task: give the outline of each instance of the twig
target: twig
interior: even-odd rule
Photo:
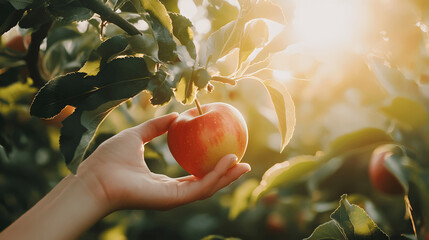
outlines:
[[[133,25],[123,18],[118,14],[104,4],[99,0],[80,0],[81,4],[87,8],[98,14],[99,14],[102,19],[103,20],[107,21],[116,25],[122,29],[130,35],[138,35],[142,33]]]

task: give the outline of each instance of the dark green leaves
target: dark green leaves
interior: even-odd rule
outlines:
[[[319,167],[323,162],[318,159],[314,156],[306,155],[301,155],[281,163],[277,163],[265,172],[259,185],[255,189],[252,194],[251,200],[254,203],[264,194],[270,190],[281,185],[286,185],[295,183],[299,180],[308,175]]]
[[[9,0],[10,3],[14,8],[19,10],[20,9],[24,9],[31,5],[33,2],[33,0]]]
[[[79,164],[83,159],[87,148],[93,137],[98,126],[112,109],[121,103],[136,95],[140,92],[148,87],[149,82],[154,75],[149,71],[143,58],[122,58],[113,60],[105,65],[96,76],[87,76],[86,73],[74,73],[59,77],[51,81],[40,90],[33,103],[31,109],[31,114],[44,118],[50,118],[56,115],[67,105],[71,105],[76,107],[75,113],[71,115],[70,119],[63,122],[62,136],[60,142],[62,151],[71,170],[75,172]]]
[[[127,48],[128,44],[126,37],[121,35],[119,35],[111,38],[103,42],[97,49],[98,54],[102,57],[101,58],[100,66],[102,66],[114,57],[115,57],[125,50]]]
[[[342,230],[337,224],[335,220],[332,220],[323,224],[322,224],[316,228],[310,237],[305,240],[347,240],[347,238]]]
[[[169,17],[167,10],[163,4],[158,0],[140,0],[141,6],[152,16],[157,19],[162,26],[170,33],[172,33],[172,25],[171,20]]]
[[[66,1],[61,1],[55,0],[57,1],[52,1],[51,5],[47,8],[53,16],[55,16],[58,21],[70,22],[87,20],[92,17],[93,13],[92,11],[82,5],[78,0]]]
[[[146,17],[151,27],[158,44],[158,58],[163,61],[171,61],[176,60],[177,56],[175,52],[177,46],[173,39],[173,37],[171,33],[168,28],[165,27],[160,20],[155,17],[151,15],[147,15]]]
[[[195,70],[187,67],[183,67],[182,72],[178,75],[180,80],[178,82],[176,86],[175,95],[176,99],[184,104],[188,104],[192,103],[195,99],[197,91],[206,87],[208,82],[211,78],[210,74],[206,70],[202,68]]]
[[[86,94],[91,94],[96,85],[94,77],[86,77],[86,73],[71,73],[57,78],[50,81],[42,88],[40,90],[33,102],[30,110],[30,114],[43,118],[51,118],[55,116],[67,105],[78,106]]]
[[[173,92],[171,88],[172,86],[172,82],[169,78],[168,74],[165,71],[161,70],[156,73],[155,77],[151,80],[148,86],[148,90],[151,91],[152,95],[151,101],[152,105],[162,105],[168,102],[169,102],[173,95]]]
[[[180,41],[180,43],[186,47],[188,51],[190,56],[194,59],[196,59],[196,51],[195,46],[193,42],[193,33],[191,28],[193,25],[191,21],[185,17],[179,14],[175,13],[169,13],[170,17],[172,21],[173,27],[173,33],[176,38]]]
[[[336,156],[362,148],[376,144],[391,142],[393,141],[391,137],[384,131],[380,129],[374,128],[365,128],[360,130],[345,134],[332,141],[329,146],[328,153],[331,156]]]
[[[370,239],[377,240],[390,239],[373,221],[366,213],[364,210],[356,205],[351,204],[346,200],[346,195],[342,195],[340,202],[340,206],[331,214],[331,221],[319,226],[307,240],[331,239],[334,240],[351,240]]]
[[[24,13],[24,10],[17,10],[8,2],[3,2],[5,3],[0,3],[0,35],[1,35],[9,30],[16,25],[21,18]]]

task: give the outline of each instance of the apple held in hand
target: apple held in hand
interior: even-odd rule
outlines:
[[[248,139],[248,135],[246,123],[240,112],[232,106],[224,103],[213,103],[200,106],[203,114],[200,114],[197,108],[193,108],[181,113],[169,128],[167,136],[168,147],[176,161],[188,172],[197,177],[202,177],[213,169],[219,160],[227,154],[235,154],[238,159],[236,163],[240,161],[244,154],[247,146]]]

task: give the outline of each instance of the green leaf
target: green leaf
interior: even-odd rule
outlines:
[[[150,15],[146,15],[145,17],[147,21],[150,25],[158,44],[158,50],[159,48],[158,55],[159,59],[163,61],[173,61],[177,59],[177,54],[175,53],[177,45],[176,44],[173,39],[173,37],[172,32],[167,29],[157,18]]]
[[[85,96],[86,95],[92,94],[96,84],[96,79],[93,77],[86,77],[86,73],[77,72],[58,77],[50,81],[43,87],[38,92],[30,108],[30,114],[38,117],[47,119],[52,118],[58,114],[67,105],[78,106]]]
[[[270,80],[268,81],[264,81],[264,84],[268,91],[275,108],[278,121],[278,125],[282,138],[281,152],[283,151],[290,140],[292,138],[296,123],[295,110],[295,106],[293,101],[289,93],[284,85],[277,81]]]
[[[262,18],[274,21],[284,25],[285,19],[282,8],[278,5],[270,1],[245,0],[239,0],[241,11],[241,17],[248,21],[252,19]]]
[[[374,128],[365,128],[360,130],[343,135],[339,137],[330,143],[327,153],[327,155],[332,156],[337,156],[343,154],[348,153],[361,148],[378,144],[393,142],[393,139],[384,131],[380,129]]]
[[[60,144],[60,149],[66,160],[67,166],[71,172],[76,173],[78,166],[83,160],[98,127],[110,112],[120,104],[128,99],[121,99],[102,104],[95,109],[90,111],[82,110],[82,108],[77,108],[74,113],[67,118],[62,122],[63,126],[61,129]]]
[[[348,239],[343,231],[341,227],[339,227],[335,221],[336,220],[332,220],[330,221],[325,223],[318,226],[311,235],[310,237],[304,239],[307,240],[348,240]]]
[[[267,43],[269,35],[269,30],[267,25],[265,21],[260,19],[256,19],[247,23],[245,28],[243,37],[240,43],[239,60],[240,64],[246,60],[253,51],[257,48],[263,47]]]
[[[248,207],[250,198],[253,191],[258,185],[260,183],[255,179],[248,179],[236,189],[233,194],[229,213],[229,220],[233,220],[238,217],[239,214],[244,211]]]
[[[285,85],[278,81],[271,80],[272,76],[272,69],[262,69],[247,77],[243,77],[243,79],[249,78],[250,79],[255,79],[263,83],[269,94],[274,106],[278,120],[278,125],[282,138],[282,143],[280,151],[283,151],[286,146],[292,138],[296,123],[295,110],[295,106],[292,98],[286,88]]]
[[[410,174],[409,171],[405,166],[412,161],[408,155],[405,147],[397,144],[385,144],[380,146],[375,149],[373,154],[376,153],[390,153],[386,157],[384,164],[387,170],[393,174],[402,186],[406,195],[409,191]]]
[[[18,10],[21,9],[25,9],[30,6],[33,2],[33,0],[9,0],[10,4],[16,9]]]
[[[340,202],[340,206],[331,214],[331,218],[335,220],[339,226],[343,229],[348,239],[372,239],[377,240],[390,239],[373,221],[367,214],[363,209],[356,205],[353,205],[348,202],[345,195],[342,195]]]
[[[104,68],[100,70],[96,76],[89,76],[84,73],[79,72],[66,75],[50,81],[40,90],[33,103],[30,110],[31,114],[44,118],[49,118],[54,116],[60,112],[66,105],[71,105],[77,107],[69,120],[63,122],[62,136],[60,142],[62,152],[71,171],[75,172],[77,167],[85,155],[87,148],[93,137],[98,126],[111,109],[146,89],[151,78],[153,78],[153,74],[149,71],[143,58],[120,58],[107,63]]]
[[[252,61],[251,64],[254,64],[263,61],[270,56],[270,54],[284,50],[291,42],[291,36],[290,36],[292,31],[289,29],[284,29],[284,30],[274,37],[269,43],[264,46],[262,50],[258,53]]]
[[[8,2],[3,2],[5,3],[0,3],[0,35],[2,35],[16,25],[24,14],[24,10],[17,10]]]
[[[193,40],[193,32],[191,27],[193,26],[192,22],[187,18],[182,15],[175,13],[170,13],[170,17],[172,21],[173,27],[173,33],[175,37],[179,40],[181,44],[185,46],[188,51],[190,56],[195,60],[196,58],[196,49]]]
[[[114,8],[113,8],[115,12],[118,8],[119,10],[123,5],[129,1],[130,0],[117,0],[115,3]]]
[[[196,86],[195,85],[192,80],[194,78],[192,77],[193,73],[192,69],[186,68],[185,67],[180,75],[180,79],[178,83],[177,84],[175,92],[174,92],[176,100],[183,103],[184,104],[190,104],[194,102],[196,96],[197,90]]]
[[[239,13],[237,6],[233,5],[226,1],[210,0],[208,2],[209,4],[206,9],[207,9],[207,17],[211,22],[212,31],[216,31],[217,30],[226,24],[236,19]]]
[[[173,32],[173,28],[172,23],[166,8],[165,7],[159,0],[140,0],[141,4],[146,11],[152,16],[158,20],[160,24],[162,24],[168,31],[171,35]]]
[[[94,13],[90,10],[82,5],[79,1],[75,0],[71,1],[53,1],[48,7],[49,12],[59,21],[67,22],[82,21],[90,19],[93,15]]]
[[[48,49],[55,45],[54,44],[59,42],[62,41],[68,40],[80,37],[82,35],[75,29],[74,29],[67,27],[61,27],[59,28],[55,28],[50,31],[47,37],[47,49]]]
[[[146,55],[152,56],[156,58],[158,58],[158,50],[159,52],[158,46],[156,40],[153,35],[147,33],[143,33],[140,35],[135,35],[127,37],[128,42],[132,50],[137,53],[142,53]]]
[[[305,177],[319,167],[323,162],[318,159],[314,156],[306,155],[301,155],[288,160],[281,163],[276,164],[267,170],[264,174],[260,183],[252,193],[251,200],[254,203],[264,194],[271,189],[279,186],[283,186],[295,183]]]
[[[100,68],[101,68],[109,61],[113,58],[117,56],[121,53],[127,48],[128,44],[127,38],[125,36],[121,35],[117,35],[117,36],[112,37],[103,42],[97,49],[97,53],[101,56]]]
[[[208,62],[212,63],[218,61],[216,60],[224,56],[233,49],[239,47],[242,39],[246,23],[247,23],[251,20],[260,18],[275,21],[283,24],[285,20],[281,7],[269,1],[241,0],[243,1],[239,1],[240,5],[240,12],[237,19],[225,25],[218,30],[212,33],[205,44],[205,48],[201,48],[200,57],[201,55],[200,65],[205,66]]]
[[[52,20],[52,16],[45,7],[39,7],[37,8],[33,8],[27,11],[19,22],[19,27],[24,28],[36,28]]]
[[[201,47],[201,51],[199,55],[201,56],[201,60],[200,65],[204,66],[211,62],[215,62],[222,57],[231,50],[236,47],[238,47],[239,41],[235,42],[231,46],[227,46],[227,44],[232,35],[234,34],[233,31],[236,25],[236,20],[225,25],[216,31],[211,34],[207,40],[204,46]]]
[[[153,106],[154,105],[163,105],[169,102],[173,96],[173,92],[171,88],[172,86],[171,82],[173,82],[168,79],[168,77],[167,73],[162,70],[159,70],[156,74],[154,78],[152,78],[148,85],[147,89],[152,92],[152,97],[150,100]]]
[[[409,128],[414,129],[423,127],[427,125],[429,117],[426,108],[422,104],[417,101],[408,98],[402,97],[396,97],[389,106],[385,106],[380,109],[382,113],[383,113],[388,117],[392,119],[402,125]]]

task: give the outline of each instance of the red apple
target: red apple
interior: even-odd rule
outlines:
[[[377,148],[373,151],[370,162],[369,169],[369,174],[371,182],[375,189],[383,193],[391,195],[397,195],[404,194],[404,190],[402,186],[396,177],[386,168],[385,163],[386,158],[393,154],[393,145],[387,144],[389,145],[384,145]]]
[[[32,36],[28,35],[24,37],[20,35],[17,35],[8,41],[5,45],[5,47],[13,49],[20,52],[25,53],[31,41],[31,37]]]
[[[238,159],[236,163],[240,161],[244,154],[247,146],[248,139],[248,135],[246,123],[243,117],[239,111],[231,105],[223,103],[210,103],[212,104],[201,105],[202,112],[201,116],[197,108],[193,108],[181,113],[169,128],[167,136],[168,147],[176,161],[188,172],[197,177],[202,177],[212,170],[213,170],[217,162],[223,157],[228,154],[235,154]]]

